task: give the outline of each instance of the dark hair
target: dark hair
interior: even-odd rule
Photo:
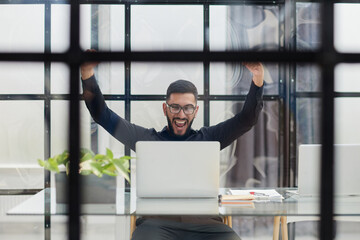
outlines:
[[[174,93],[192,93],[194,96],[196,101],[197,101],[198,95],[197,89],[195,85],[192,82],[185,80],[180,79],[170,84],[167,90],[166,99],[167,100],[169,99],[171,94]]]

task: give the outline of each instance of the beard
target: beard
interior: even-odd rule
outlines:
[[[176,137],[179,138],[183,137],[188,135],[191,129],[192,124],[195,118],[194,118],[189,122],[186,118],[186,121],[188,125],[186,130],[184,134],[183,135],[175,134],[172,124],[172,123],[169,117],[168,116],[167,114],[166,116],[168,124],[168,128],[171,135]],[[173,121],[176,119],[181,119],[179,118],[174,118]]]

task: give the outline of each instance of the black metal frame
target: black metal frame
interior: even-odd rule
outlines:
[[[334,97],[360,97],[359,93],[334,93],[334,66],[339,63],[355,63],[360,62],[360,54],[340,53],[333,48],[333,3],[359,3],[355,0],[341,1],[324,0],[315,2],[322,2],[322,22],[327,24],[323,24],[322,31],[322,48],[312,52],[295,52],[293,48],[285,48],[287,51],[274,51],[260,52],[244,51],[210,52],[208,38],[209,18],[209,5],[251,4],[295,4],[297,0],[283,0],[275,1],[257,0],[253,1],[237,0],[199,0],[195,1],[187,0],[139,0],[135,2],[130,0],[36,0],[29,1],[10,0],[0,4],[45,4],[45,53],[0,53],[0,61],[29,61],[44,62],[45,68],[45,89],[42,95],[13,94],[9,95],[0,94],[0,100],[19,100],[23,99],[44,100],[45,104],[45,158],[50,156],[50,101],[54,99],[70,99],[70,151],[71,157],[69,195],[69,219],[68,223],[69,233],[69,239],[80,239],[79,179],[77,175],[80,137],[79,132],[79,65],[85,61],[123,61],[125,65],[125,95],[104,96],[109,100],[125,100],[125,118],[130,120],[130,104],[132,100],[160,100],[164,97],[160,95],[146,96],[130,94],[131,83],[130,70],[132,61],[167,62],[202,62],[204,66],[204,95],[199,97],[204,101],[205,113],[205,125],[209,125],[209,100],[243,100],[245,96],[222,96],[209,94],[209,62],[231,62],[252,61],[291,63],[282,71],[286,79],[291,79],[294,74],[294,67],[296,62],[318,63],[322,70],[322,78],[322,93],[294,92],[295,86],[288,80],[284,83],[280,84],[281,96],[265,96],[265,100],[278,100],[283,110],[281,114],[282,134],[284,138],[281,144],[282,169],[288,169],[287,163],[291,166],[294,156],[294,132],[290,132],[290,123],[297,120],[290,117],[285,105],[294,106],[295,99],[299,97],[321,97],[323,106],[322,111],[322,138],[321,191],[321,214],[320,239],[333,239],[333,227],[334,164],[333,152],[334,134]],[[131,6],[137,4],[195,4],[204,6],[204,49],[200,52],[132,52],[130,44],[130,20]],[[125,52],[107,52],[85,53],[80,50],[79,41],[79,4],[125,4]],[[50,53],[50,28],[51,4],[71,4],[71,38],[69,51],[62,53]],[[50,95],[50,62],[66,62],[70,67],[70,95]],[[45,212],[45,238],[50,240],[50,205],[45,205]],[[284,177],[280,185],[292,184],[293,180],[282,172],[280,177]],[[50,177],[49,172],[45,172],[44,187],[50,187]],[[130,149],[126,148],[125,154],[130,154]],[[295,43],[285,42],[291,46]],[[290,18],[285,20],[295,20]]]

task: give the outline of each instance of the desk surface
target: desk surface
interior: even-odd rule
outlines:
[[[219,204],[217,199],[136,199],[136,190],[132,189],[128,192],[120,188],[116,190],[116,204],[82,204],[82,214],[87,215],[179,215],[213,215],[236,216],[279,216],[283,215],[290,216],[320,216],[320,198],[315,196],[300,196],[293,192],[297,189],[282,188],[276,189],[285,199],[281,202],[255,202],[253,208],[236,205],[223,205]],[[50,214],[62,215],[66,214],[66,205],[62,204],[56,204],[54,189],[45,189],[8,211],[7,214],[12,215],[37,215]],[[340,196],[335,198],[335,207],[334,214],[340,216],[360,216],[360,196]],[[221,189],[221,192],[225,192],[229,189]],[[44,209],[51,209],[50,212],[45,212]]]

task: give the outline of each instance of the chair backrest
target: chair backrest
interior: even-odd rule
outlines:
[[[335,164],[334,166],[335,172],[335,195],[343,195],[360,194],[360,176],[359,172],[360,166],[360,144],[334,144],[334,150],[335,156],[334,160]],[[303,195],[319,195],[320,191],[321,148],[321,144],[304,144],[299,146],[298,183],[299,193]]]

